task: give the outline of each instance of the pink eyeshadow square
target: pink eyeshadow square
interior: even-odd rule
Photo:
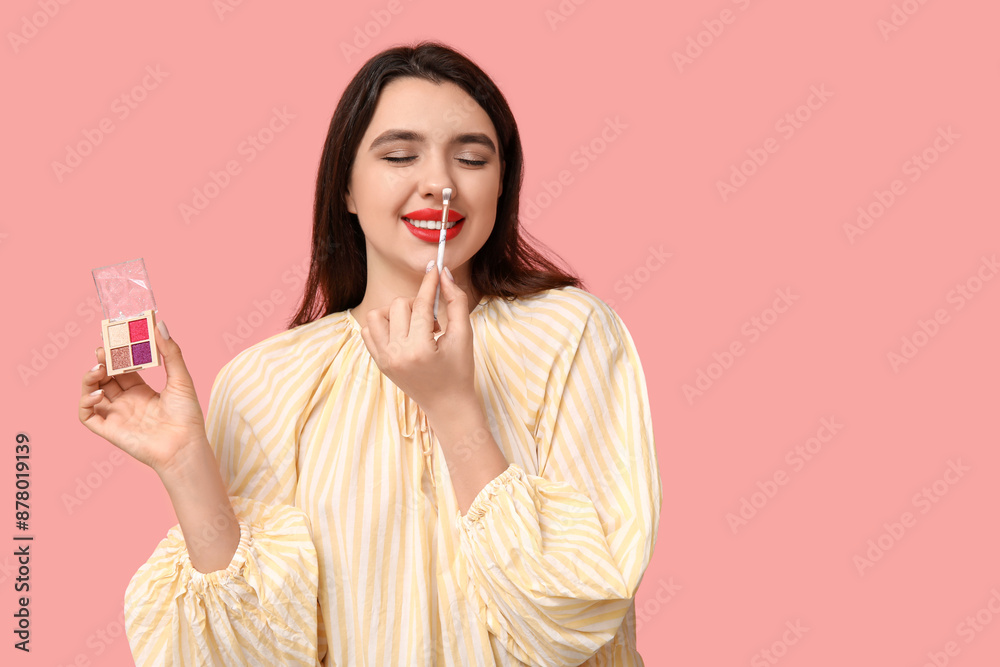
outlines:
[[[128,367],[132,365],[131,360],[131,355],[128,347],[120,347],[111,350],[112,369],[115,370]]]
[[[130,338],[131,342],[146,340],[149,338],[147,321],[144,317],[143,319],[129,322]]]

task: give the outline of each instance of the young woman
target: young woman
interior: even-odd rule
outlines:
[[[516,124],[501,91],[474,63],[445,45],[423,43],[381,52],[364,65],[345,90],[332,119],[318,173],[310,277],[290,329],[250,347],[223,367],[214,385],[205,422],[179,348],[164,326],[157,332],[168,380],[158,395],[134,373],[108,379],[102,362],[84,376],[79,418],[89,429],[158,471],[180,520],[131,580],[125,600],[129,640],[137,665],[643,665],[635,643],[634,595],[653,551],[662,497],[644,378],[633,340],[615,312],[525,242],[517,224],[523,157]],[[412,221],[441,219],[443,188],[452,189],[444,271],[435,266],[439,230],[422,230]]]

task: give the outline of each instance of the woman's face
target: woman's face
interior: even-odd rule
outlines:
[[[437,257],[439,231],[426,232],[423,240],[403,218],[427,208],[437,211],[437,221],[441,221],[442,189],[451,187],[450,211],[465,218],[457,234],[446,241],[444,265],[449,267],[459,285],[469,285],[468,261],[486,242],[495,224],[497,203],[501,190],[502,172],[496,133],[488,114],[463,90],[451,82],[436,84],[420,78],[406,77],[393,80],[383,88],[371,121],[359,145],[350,174],[346,200],[348,211],[357,214],[366,239],[369,282],[376,280],[395,288],[423,278],[428,261]]]

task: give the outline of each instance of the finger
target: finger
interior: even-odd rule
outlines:
[[[168,386],[185,386],[194,392],[194,386],[189,372],[184,361],[180,347],[170,335],[164,321],[158,321],[155,327],[155,340],[159,353],[162,357],[166,373],[166,381]]]
[[[439,274],[438,287],[435,295],[439,301],[437,309],[435,324],[436,324],[434,331],[436,332],[445,330],[448,322],[447,303],[442,297],[443,286],[441,286],[444,281],[444,273]]]
[[[103,363],[99,363],[84,374],[82,381],[81,395],[85,396],[100,388],[100,384],[102,380],[106,379],[106,370]]]
[[[144,382],[137,372],[122,373],[117,375],[111,376],[107,374],[106,365],[106,355],[103,348],[98,348],[97,353],[99,364],[105,367],[104,377],[99,380],[99,386],[104,390],[105,394],[109,401],[113,401],[124,391],[139,384],[144,384]]]
[[[441,301],[445,303],[448,322],[454,325],[450,332],[459,332],[471,330],[470,313],[468,307],[468,298],[466,293],[456,285],[453,279],[448,277],[448,273],[444,272],[441,279],[442,288],[441,293]]]
[[[79,403],[79,418],[81,422],[86,424],[88,420],[95,416],[95,412],[94,407],[104,399],[104,390],[100,388],[100,382],[106,379],[106,369],[102,363],[99,363],[85,373],[82,380],[81,395]]]
[[[425,274],[413,303],[410,327],[410,334],[420,340],[430,339],[434,328],[434,302],[439,280],[439,272],[435,262]]]
[[[98,386],[91,388],[95,391],[98,387],[104,390],[105,396],[112,402],[123,390],[116,380],[122,376],[113,377],[107,376],[106,362],[106,355],[103,347],[99,347],[94,351],[99,365],[104,367],[101,376],[98,380]]]
[[[410,335],[413,299],[402,297],[396,297],[392,302],[388,308],[388,338],[390,343],[394,341],[401,343],[404,339]]]
[[[84,396],[100,389],[108,400],[112,401],[124,391],[118,382],[118,378],[112,378],[107,375],[107,370],[103,362],[100,362],[84,375],[82,386],[82,395]],[[98,354],[99,358],[103,358],[103,354]],[[99,353],[104,351],[99,349]]]
[[[376,361],[381,366],[383,351],[388,344],[389,338],[389,320],[385,317],[383,309],[370,310],[366,315],[367,327],[362,329],[362,334],[371,355]],[[367,328],[367,336],[364,335]]]
[[[79,420],[94,432],[103,421],[103,417],[101,417],[97,414],[96,407],[101,401],[105,400],[104,391],[99,389],[81,395],[79,403]]]

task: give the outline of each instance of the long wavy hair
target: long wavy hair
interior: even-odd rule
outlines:
[[[490,77],[466,56],[439,42],[425,41],[412,46],[395,46],[370,58],[348,84],[333,114],[320,162],[316,187],[310,270],[299,309],[290,322],[289,329],[359,305],[364,297],[367,279],[366,244],[357,216],[348,212],[345,197],[356,151],[374,113],[381,91],[390,81],[402,77],[416,77],[438,84],[449,81],[465,90],[488,115],[498,135],[500,159],[504,165],[502,191],[498,199],[495,226],[485,244],[471,259],[471,282],[479,294],[514,299],[565,286],[584,287],[579,277],[557,265],[534,247],[543,245],[519,227],[519,203],[523,174],[523,155],[518,129],[507,101]]]

